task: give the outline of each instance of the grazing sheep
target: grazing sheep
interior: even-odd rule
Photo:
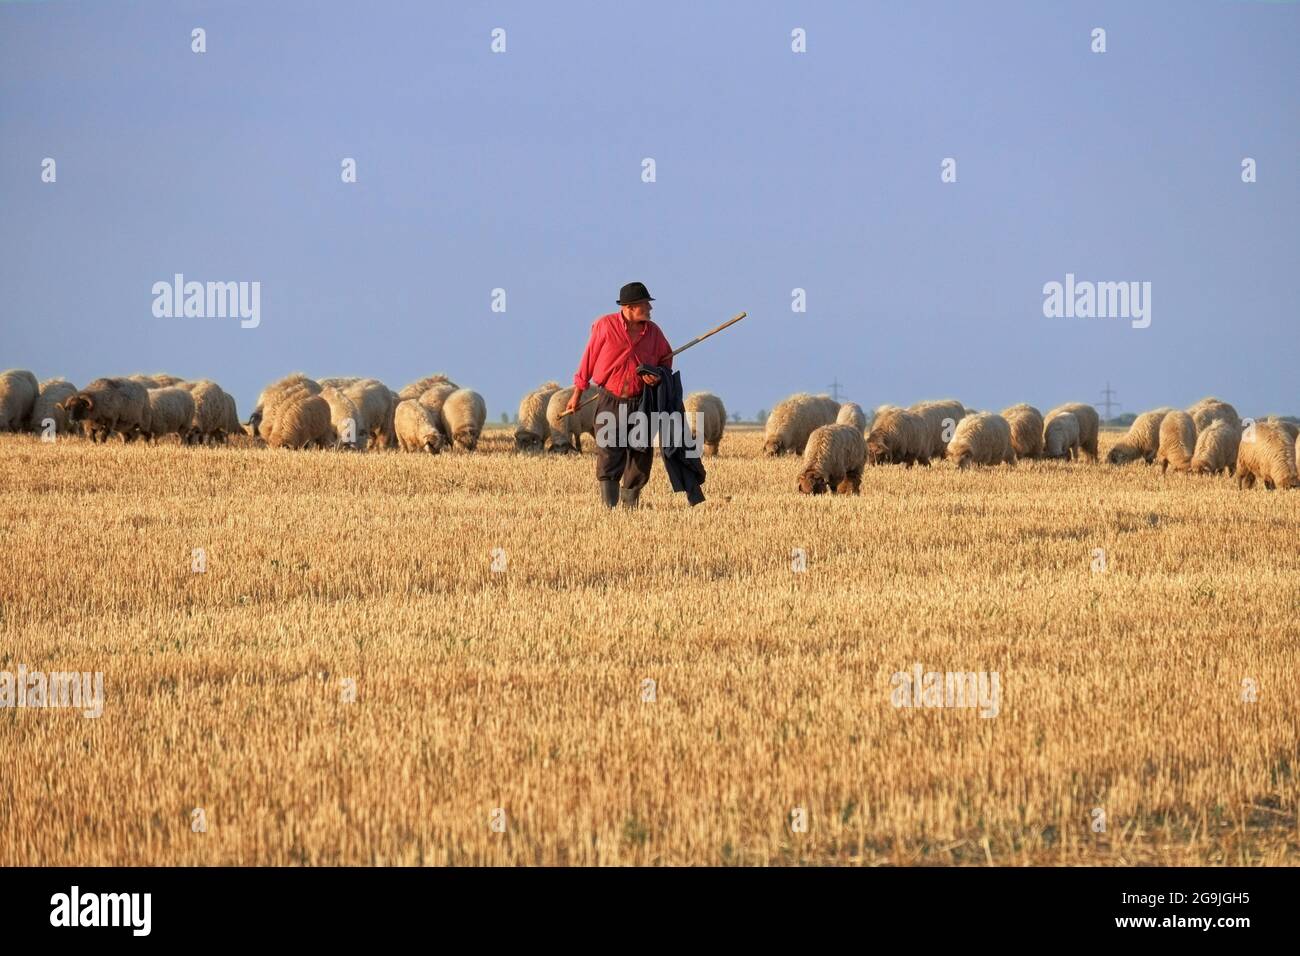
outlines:
[[[1265,488],[1270,490],[1300,487],[1300,480],[1297,476],[1296,448],[1286,431],[1269,422],[1257,422],[1241,437],[1236,466],[1236,471],[1239,487],[1252,488],[1257,480],[1262,480]]]
[[[277,448],[301,449],[312,447],[328,448],[336,444],[337,438],[331,425],[329,403],[320,395],[301,390],[279,405],[269,432],[265,436],[268,445]]]
[[[926,420],[916,413],[898,407],[888,406],[878,410],[866,440],[867,460],[872,464],[905,464],[909,469],[915,463],[929,466],[931,445],[929,429]]]
[[[330,422],[340,446],[356,450],[362,447],[362,415],[355,402],[340,387],[327,385],[322,388],[320,395],[327,403],[330,409]]]
[[[764,450],[767,455],[779,455],[791,452],[802,455],[809,436],[813,430],[823,425],[835,423],[840,404],[826,395],[813,395],[806,393],[796,393],[778,403],[766,420]]]
[[[403,451],[412,452],[426,451],[436,455],[443,446],[442,434],[434,413],[416,400],[404,400],[398,403],[394,419],[395,433],[399,448]]]
[[[1205,397],[1187,409],[1187,413],[1191,415],[1198,433],[1207,428],[1213,420],[1225,420],[1237,428],[1241,428],[1241,419],[1234,407],[1214,397]]]
[[[1051,446],[1046,430],[1054,416],[1067,413],[1075,415],[1078,426],[1078,446],[1075,450],[1074,456],[1077,460],[1079,449],[1095,463],[1099,461],[1098,445],[1100,422],[1099,416],[1094,407],[1085,403],[1066,403],[1049,412],[1045,419],[1044,445]],[[1053,455],[1049,447],[1047,453],[1047,457],[1064,457],[1059,455]]]
[[[1196,427],[1192,417],[1187,412],[1171,411],[1162,420],[1160,428],[1160,439],[1156,459],[1164,475],[1171,467],[1174,472],[1189,472],[1191,459],[1195,449],[1197,438]]]
[[[39,394],[30,414],[28,425],[29,430],[38,433],[45,433],[47,421],[51,423],[54,434],[66,434],[72,431],[62,403],[75,394],[77,390],[75,386],[63,379],[51,379],[39,384]]]
[[[948,443],[954,435],[956,426],[966,416],[966,410],[962,403],[955,400],[920,401],[907,409],[925,420],[929,445],[928,450],[928,459],[941,459],[945,456]]]
[[[450,435],[456,448],[472,452],[476,447],[482,432],[486,417],[486,407],[483,398],[475,391],[462,387],[448,395],[442,404],[441,413],[444,434]]]
[[[361,435],[369,436],[369,447],[390,448],[395,446],[393,421],[395,412],[394,395],[382,382],[372,379],[361,379],[341,390],[355,405],[360,417],[357,423],[358,444],[364,444]]]
[[[1300,436],[1300,425],[1291,421],[1284,420],[1274,415],[1270,415],[1262,421],[1280,428],[1293,442]]]
[[[100,378],[63,402],[70,424],[86,422],[93,441],[107,441],[109,436],[115,432],[121,435],[125,443],[131,441],[137,433],[148,431],[150,426],[150,409],[147,389],[138,383],[122,378]]]
[[[704,452],[711,456],[717,455],[719,445],[724,433],[727,415],[724,404],[718,396],[706,391],[692,392],[684,399],[683,404],[688,426],[697,443],[701,441],[700,436],[696,432],[697,414],[703,417],[703,441]]]
[[[1113,464],[1125,464],[1141,459],[1148,465],[1154,462],[1159,449],[1161,424],[1166,415],[1174,409],[1163,407],[1145,412],[1136,417],[1125,436],[1114,445],[1108,454],[1108,463]]]
[[[797,490],[803,494],[821,494],[830,491],[840,494],[859,494],[862,470],[866,462],[866,446],[862,431],[851,424],[836,423],[817,427],[808,438],[803,456],[803,466],[797,478]]]
[[[163,373],[151,375],[137,374],[128,376],[128,380],[141,384],[148,390],[171,387],[181,384],[184,380],[179,377]]]
[[[836,424],[848,424],[853,426],[865,435],[867,423],[866,415],[861,406],[853,402],[841,403],[836,419]]]
[[[446,431],[446,425],[442,415],[442,407],[448,397],[459,388],[450,383],[443,382],[432,385],[418,396],[417,400],[433,413],[439,429],[442,433],[443,445],[449,448],[453,445],[453,437],[450,432]]]
[[[29,370],[11,369],[0,374],[0,431],[20,431],[25,430],[40,393],[40,387],[35,377]]]
[[[184,436],[191,426],[195,416],[196,402],[193,394],[184,388],[173,386],[148,389],[147,395],[150,411],[150,422],[148,428],[141,430],[147,441],[154,442],[160,437],[170,434]]]
[[[228,392],[224,394],[225,413],[219,433],[219,440],[224,444],[231,435],[238,434],[244,434],[239,420],[236,401],[233,396]]]
[[[223,442],[225,436],[224,431],[228,415],[228,406],[225,391],[216,383],[209,380],[199,380],[178,386],[191,394],[194,405],[190,425],[183,438],[186,444],[209,444]]]
[[[582,452],[581,436],[585,433],[595,437],[595,424],[597,401],[588,401],[600,392],[598,387],[590,386],[583,392],[580,401],[584,403],[575,414],[567,416],[563,415],[574,389],[572,385],[552,393],[547,406],[547,419],[550,430],[551,441],[550,452],[557,453]]]
[[[257,403],[248,421],[250,432],[255,438],[261,435],[261,424],[266,414],[267,407],[291,392],[304,390],[309,394],[319,394],[322,388],[320,384],[308,378],[303,373],[295,372],[266,387],[259,396]]]
[[[417,400],[430,389],[439,385],[450,385],[452,391],[460,387],[445,375],[439,373],[410,383],[401,389],[398,395],[398,401],[410,400]]]
[[[1197,435],[1194,452],[1188,469],[1195,474],[1217,474],[1224,471],[1231,476],[1235,469],[1242,433],[1240,428],[1223,419],[1217,419]]]
[[[1080,427],[1079,420],[1073,413],[1056,411],[1050,413],[1044,427],[1044,457],[1051,459],[1077,460],[1079,454],[1080,444]]]
[[[547,405],[551,396],[560,389],[558,382],[548,381],[522,398],[518,410],[518,423],[515,433],[515,449],[520,452],[539,452],[543,450],[550,431],[546,416]]]
[[[996,465],[1002,463],[1014,465],[1016,460],[1009,423],[1000,415],[984,412],[963,417],[957,424],[956,430],[947,446],[947,457],[956,463],[959,469],[964,469],[971,465]]]
[[[1024,402],[1004,409],[1001,414],[1010,427],[1012,448],[1017,458],[1030,459],[1038,459],[1043,455],[1044,433],[1044,423],[1042,413],[1035,407]]]

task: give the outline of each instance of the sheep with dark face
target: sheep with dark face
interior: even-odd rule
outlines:
[[[150,427],[150,410],[147,388],[126,378],[101,378],[90,383],[87,387],[64,401],[63,406],[71,424],[86,423],[93,441],[107,441],[111,434],[120,434],[124,441],[131,441],[139,433],[147,433]]]

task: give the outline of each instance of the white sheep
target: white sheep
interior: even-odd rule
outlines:
[[[1271,422],[1255,422],[1241,437],[1237,459],[1236,470],[1239,488],[1252,488],[1258,479],[1268,490],[1300,487],[1300,479],[1297,475],[1296,445],[1292,443],[1288,432]]]
[[[862,471],[866,462],[866,444],[861,430],[850,424],[835,423],[818,427],[808,437],[803,455],[803,466],[798,475],[796,485],[798,492],[805,494],[821,494],[829,491],[838,494],[859,494]]]
[[[962,417],[956,428],[945,454],[962,470],[971,465],[996,465],[1002,463],[1014,465],[1016,461],[1010,425],[1001,415],[984,412]]]
[[[355,402],[342,390],[343,386],[324,385],[320,394],[330,408],[330,422],[340,446],[356,450],[364,446],[364,422],[363,417]]]
[[[866,439],[867,459],[872,465],[887,464],[905,464],[909,469],[916,463],[928,466],[930,462],[931,437],[928,424],[920,414],[894,406],[881,406],[877,411]]]
[[[1170,411],[1162,420],[1160,428],[1159,443],[1156,460],[1160,464],[1162,476],[1170,469],[1176,472],[1185,472],[1189,470],[1197,439],[1197,430],[1192,416],[1183,411]]]
[[[452,391],[460,387],[445,375],[439,373],[412,382],[403,387],[398,394],[398,401],[410,400],[417,400],[427,391],[437,385],[450,385]]]
[[[486,418],[486,408],[484,400],[480,394],[467,388],[460,388],[448,395],[442,404],[441,413],[444,433],[450,435],[456,448],[467,451],[473,451],[477,446]]]
[[[866,415],[861,406],[853,402],[846,402],[841,404],[836,418],[836,424],[848,424],[853,426],[865,435],[867,424]]]
[[[543,450],[550,431],[546,416],[547,407],[550,397],[561,388],[557,381],[549,381],[527,394],[521,399],[518,410],[518,422],[515,433],[515,442],[516,450],[522,452],[539,452]]]
[[[1235,408],[1231,405],[1211,396],[1207,396],[1197,402],[1186,410],[1192,418],[1198,433],[1209,426],[1212,421],[1219,420],[1224,420],[1236,427],[1240,428],[1242,421]]]
[[[341,390],[354,404],[361,417],[357,424],[358,443],[362,442],[362,435],[369,436],[369,447],[390,448],[395,445],[393,420],[395,411],[393,392],[378,380],[372,378],[359,380]]]
[[[21,431],[27,428],[32,411],[39,396],[40,388],[35,376],[30,371],[19,369],[10,369],[0,374],[0,431]]]
[[[191,426],[195,415],[195,398],[191,392],[178,386],[169,386],[148,389],[147,394],[150,410],[150,422],[148,428],[142,431],[148,441],[155,442],[158,438],[170,434],[176,434],[183,437]]]
[[[586,433],[595,437],[595,421],[598,402],[591,400],[600,392],[598,387],[590,386],[582,393],[580,410],[572,415],[563,415],[574,390],[572,385],[552,393],[547,406],[547,417],[551,439],[550,451],[556,453],[582,452],[581,436]]]
[[[1051,436],[1048,432],[1054,417],[1066,414],[1074,414],[1078,429],[1078,441],[1072,456],[1077,459],[1080,450],[1095,463],[1099,461],[1098,447],[1100,419],[1094,407],[1085,403],[1066,403],[1050,411],[1045,418],[1044,443],[1047,448],[1046,455],[1050,458],[1065,457],[1053,451]]]
[[[925,422],[929,442],[928,459],[941,459],[945,456],[948,443],[955,433],[956,425],[966,416],[966,410],[963,404],[956,400],[923,401],[913,404],[908,410],[920,416]]]
[[[697,422],[702,418],[703,424],[703,434],[702,441],[705,454],[716,456],[725,429],[727,413],[722,400],[714,394],[706,391],[698,391],[687,395],[683,401],[687,424],[698,443],[702,440],[696,431]]]
[[[72,430],[62,403],[77,393],[76,387],[71,383],[61,379],[50,379],[40,384],[38,397],[32,408],[28,423],[28,430],[45,435],[47,428],[51,429],[53,434],[67,434]]]
[[[1154,461],[1159,450],[1160,436],[1160,427],[1166,415],[1174,409],[1165,407],[1142,413],[1136,417],[1125,436],[1114,445],[1108,454],[1108,462],[1112,464],[1124,464],[1140,459],[1150,464]]]
[[[1056,410],[1048,414],[1044,428],[1044,457],[1051,459],[1077,460],[1080,451],[1081,431],[1079,419],[1073,413]]]
[[[401,451],[438,453],[443,446],[441,430],[433,412],[415,399],[399,401],[395,414],[394,425],[398,445]]]
[[[808,438],[815,429],[823,425],[835,423],[839,410],[839,403],[826,395],[813,395],[806,393],[796,393],[779,402],[768,417],[765,424],[764,452],[769,455],[779,455],[789,453],[803,454]]]
[[[1224,419],[1220,418],[1213,421],[1203,430],[1197,434],[1195,449],[1188,469],[1194,474],[1217,474],[1224,471],[1231,476],[1235,470],[1242,434],[1241,428]]]
[[[1044,428],[1043,416],[1037,408],[1024,402],[1004,409],[1001,414],[1010,427],[1012,447],[1017,458],[1036,459],[1043,455]]]

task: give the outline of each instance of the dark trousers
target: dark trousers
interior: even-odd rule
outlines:
[[[603,388],[596,402],[596,432],[597,436],[596,465],[598,480],[622,481],[622,486],[630,490],[640,489],[648,482],[653,462],[654,451],[652,447],[641,450],[632,449],[626,445],[626,436],[617,435],[617,424],[620,406],[626,407],[625,415],[630,419],[639,406],[639,396],[621,399]],[[602,447],[600,439],[601,433],[602,413],[612,414],[615,425],[608,430],[613,433],[614,440],[609,447]]]

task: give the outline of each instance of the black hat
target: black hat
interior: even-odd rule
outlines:
[[[654,301],[645,285],[640,282],[632,282],[623,286],[620,291],[620,295],[617,304],[622,305],[626,305],[645,300]]]

